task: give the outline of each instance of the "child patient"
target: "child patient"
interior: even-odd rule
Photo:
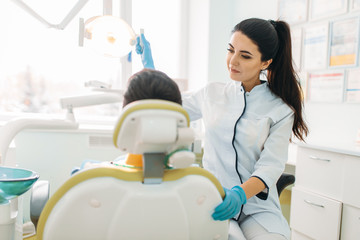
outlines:
[[[128,82],[128,86],[123,99],[123,107],[130,103],[138,100],[149,99],[158,99],[171,101],[182,105],[181,94],[177,84],[169,77],[164,73],[160,71],[151,69],[144,69],[141,71],[136,73],[129,78]],[[109,164],[115,165],[138,168],[142,168],[142,155],[128,154],[126,157],[122,156],[115,160]],[[108,163],[103,163],[98,161],[90,160],[85,160],[80,167],[73,169],[72,174],[73,174],[80,170],[85,168],[89,168],[98,166],[109,165]]]

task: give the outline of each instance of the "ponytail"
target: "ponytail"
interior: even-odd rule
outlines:
[[[294,135],[300,140],[304,141],[304,136],[308,135],[308,128],[303,118],[303,106],[302,91],[298,76],[293,68],[292,55],[292,51],[290,29],[287,23],[283,21],[270,22],[276,30],[278,38],[278,48],[272,62],[268,68],[268,81],[270,90],[281,98],[285,103],[293,109],[294,113],[294,123],[292,129]]]

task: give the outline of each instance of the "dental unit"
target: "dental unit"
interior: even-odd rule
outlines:
[[[195,160],[195,154],[189,150],[194,138],[194,132],[189,126],[189,119],[186,111],[178,104],[161,100],[142,100],[128,105],[122,112],[114,128],[113,138],[114,144],[122,153],[127,152],[142,155],[142,168],[130,168],[115,166],[86,169],[75,174],[61,186],[39,211],[40,218],[37,223],[36,239],[115,239],[121,235],[121,239],[152,239],[175,239],[227,239],[228,221],[214,221],[210,214],[212,210],[220,201],[224,193],[222,187],[215,177],[204,169],[192,166]],[[91,105],[115,102],[122,98],[121,94],[108,91],[84,96],[61,98],[61,106],[69,111],[65,120],[19,119],[11,121],[0,129],[8,137],[1,142],[9,144],[16,133],[24,129],[37,128],[65,128],[74,129],[78,127],[72,112],[73,108]],[[0,204],[1,216],[10,215],[4,223],[4,217],[0,218],[0,236],[8,236],[4,240],[22,240],[21,221],[17,220],[17,227],[13,215],[9,214],[10,210],[14,212],[21,211],[15,204]],[[26,179],[29,183],[18,195],[28,190],[40,176],[32,171],[8,168],[3,168],[7,171],[1,170],[3,175],[10,171],[25,171],[16,181]],[[4,192],[3,179],[0,175],[0,193]],[[36,188],[33,188],[32,201],[36,199]],[[6,152],[6,147],[2,146],[2,157]],[[10,202],[17,203],[15,194]],[[169,221],[169,213],[173,220]],[[203,227],[207,227],[207,231],[203,231]],[[142,231],[136,231],[140,226]],[[5,126],[17,126],[8,128]]]

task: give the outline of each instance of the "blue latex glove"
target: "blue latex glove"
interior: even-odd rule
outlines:
[[[140,37],[137,37],[136,40],[137,41],[136,46],[136,52],[137,54],[141,54],[141,58],[144,68],[146,68],[155,69],[151,51],[150,44],[146,39],[144,35],[145,34],[140,34]],[[140,42],[142,42],[143,48],[140,44]],[[141,37],[141,41],[140,40]]]
[[[235,186],[230,190],[226,188],[224,188],[225,193],[225,197],[222,203],[217,206],[212,216],[214,220],[219,220],[221,221],[229,219],[234,217],[238,214],[240,210],[242,205],[246,203],[246,195],[243,189],[239,186]]]
[[[132,52],[131,50],[128,54],[127,59],[128,62],[132,62]]]

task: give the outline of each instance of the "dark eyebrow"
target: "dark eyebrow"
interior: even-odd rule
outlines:
[[[240,50],[241,53],[245,53],[251,55],[253,55],[251,53],[245,50]],[[231,48],[234,48],[232,44],[230,43],[228,43]]]
[[[247,53],[245,54],[253,55],[251,53],[245,50],[241,50],[240,52],[243,53]]]

